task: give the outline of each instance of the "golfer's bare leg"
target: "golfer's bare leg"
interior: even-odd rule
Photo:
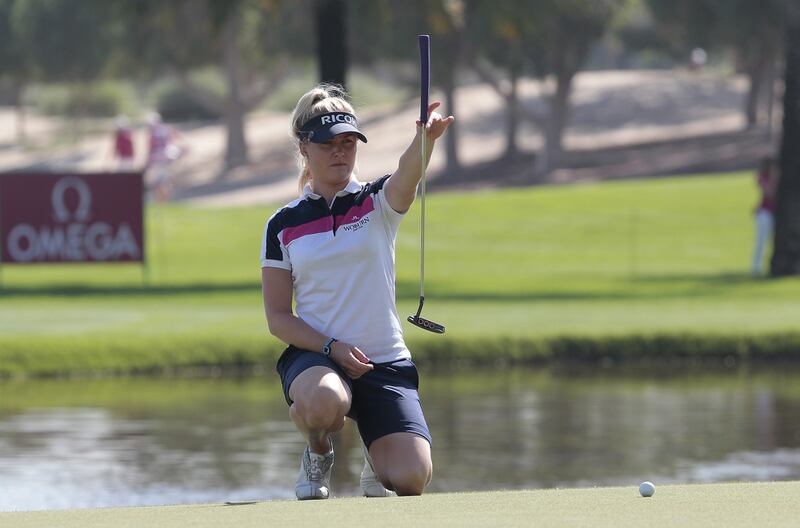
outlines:
[[[295,378],[289,389],[289,396],[294,402],[290,408],[290,416],[307,441],[311,451],[318,454],[327,454],[331,449],[330,434],[341,430],[345,422],[345,416],[350,407],[352,397],[349,388],[336,372],[326,367],[316,366],[305,370]]]
[[[394,491],[399,495],[421,495],[432,479],[432,465],[430,445],[426,439],[413,433],[394,433],[375,440],[370,446],[369,450],[373,463],[375,472],[381,482],[386,488]]]

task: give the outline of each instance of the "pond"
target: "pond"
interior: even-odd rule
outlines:
[[[635,485],[644,480],[665,483],[800,479],[800,370],[751,371],[630,373],[500,369],[448,373],[422,372],[421,394],[433,438],[434,479],[428,491],[445,492],[470,490]],[[271,373],[241,378],[120,379],[0,382],[0,511],[111,506],[150,505],[292,498],[303,442],[290,421],[276,376]],[[335,496],[357,495],[363,458],[356,428],[350,425],[335,438],[337,456],[331,487]]]

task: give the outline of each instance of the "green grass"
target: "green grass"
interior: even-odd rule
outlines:
[[[800,311],[800,279],[791,278],[776,280],[752,279],[748,272],[753,230],[751,213],[755,192],[749,173],[467,193],[445,193],[428,196],[426,256],[426,316],[447,325],[446,336],[433,336],[408,325],[406,339],[418,359],[561,357],[663,355],[751,356],[773,354],[786,358],[800,349],[797,315]],[[258,255],[263,224],[276,208],[206,209],[174,205],[148,208],[149,256],[148,285],[143,285],[143,270],[133,265],[2,267],[3,289],[0,298],[0,373],[49,373],[98,369],[108,371],[159,370],[190,365],[247,365],[272,362],[283,346],[266,332],[261,302]],[[418,295],[418,206],[404,220],[397,242],[398,309],[402,317],[415,311]]]
[[[242,528],[272,526],[309,526],[348,527],[360,522],[389,527],[531,527],[646,527],[723,528],[766,526],[774,528],[796,526],[800,508],[796,499],[800,490],[800,482],[686,485],[658,486],[654,497],[639,497],[637,483],[626,487],[443,494],[383,499],[348,498],[306,502],[292,501],[277,501],[235,506],[204,505],[57,511],[18,513],[0,513],[0,523],[19,528],[36,528],[53,526],[86,528],[109,526],[119,528],[139,526],[166,527],[190,526],[200,528],[205,527],[236,526]]]

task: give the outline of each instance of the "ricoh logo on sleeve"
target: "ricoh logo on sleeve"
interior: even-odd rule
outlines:
[[[30,223],[20,223],[11,228],[7,237],[7,252],[14,262],[69,261],[104,261],[109,260],[140,259],[141,250],[129,222],[122,222],[116,225],[100,220],[92,220],[93,195],[91,188],[83,179],[73,176],[66,176],[57,180],[51,191],[50,202],[52,209],[52,225],[34,225]]]

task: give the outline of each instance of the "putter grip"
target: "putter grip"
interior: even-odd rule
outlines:
[[[429,91],[430,85],[430,35],[418,35],[420,58],[420,121],[425,124],[428,119]]]

